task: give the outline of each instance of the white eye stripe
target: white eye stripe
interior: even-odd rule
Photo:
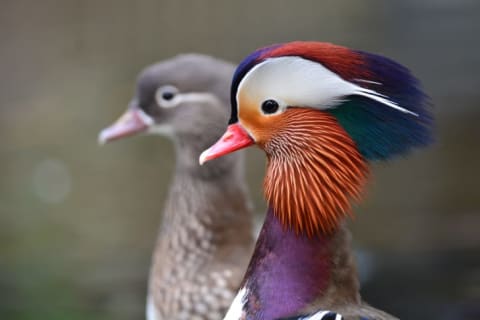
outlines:
[[[192,92],[188,93],[180,94],[177,95],[179,105],[181,103],[220,103],[220,100],[214,94],[207,92]]]
[[[329,70],[319,63],[310,61],[299,57],[279,57],[265,60],[252,68],[239,85],[239,91],[247,90],[249,95],[255,99],[261,99],[266,96],[272,97],[276,100],[283,100],[286,104],[294,106],[301,105],[321,109],[326,109],[335,106],[338,102],[338,100],[355,92],[356,86],[344,80],[334,73]]]
[[[177,90],[172,98],[168,100],[164,98],[165,88],[166,87],[162,87],[157,90],[155,97],[158,106],[165,109],[174,108],[183,103],[212,103],[219,104],[220,100],[213,94],[208,92],[197,92],[181,93]],[[171,88],[175,87],[169,86]]]

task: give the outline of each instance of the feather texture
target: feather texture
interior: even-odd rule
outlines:
[[[366,163],[353,142],[338,123],[334,117],[327,113],[305,108],[293,108],[286,111],[278,121],[277,125],[278,129],[272,133],[272,138],[262,147],[266,152],[268,160],[267,171],[264,183],[265,194],[270,205],[274,208],[274,212],[285,227],[292,228],[297,232],[311,236],[319,232],[328,233],[337,228],[338,224],[345,215],[350,213],[351,199],[359,199],[367,177],[368,171]],[[310,134],[313,132],[321,132],[321,134]]]
[[[352,200],[359,200],[369,175],[367,160],[386,159],[431,143],[432,117],[428,98],[420,88],[418,80],[404,67],[388,58],[327,43],[313,42],[292,42],[259,49],[244,59],[235,72],[231,89],[232,112],[230,124],[237,123],[266,154],[268,159],[264,187],[269,210],[243,283],[245,290],[240,304],[231,312],[240,319],[299,319],[323,320],[344,319],[353,320],[393,319],[395,318],[362,302],[359,293],[359,287],[343,222],[345,216],[350,214]]]

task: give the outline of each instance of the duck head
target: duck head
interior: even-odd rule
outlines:
[[[294,42],[270,46],[256,51],[243,60],[235,72],[231,88],[231,100],[232,112],[227,130],[217,143],[202,153],[200,163],[222,156],[236,150],[255,144],[265,151],[268,160],[264,188],[266,198],[276,215],[285,227],[310,236],[320,231],[328,233],[336,228],[344,216],[350,213],[351,200],[360,198],[368,173],[367,161],[388,159],[428,144],[431,140],[430,129],[432,121],[426,96],[419,87],[419,83],[406,68],[391,60],[381,56],[321,42]]]
[[[229,100],[227,79],[231,78],[234,69],[231,64],[205,55],[195,54],[182,54],[168,60],[149,66],[141,72],[138,78],[136,92],[124,114],[112,125],[102,130],[98,138],[100,144],[135,135],[140,133],[164,135],[176,139],[191,138],[203,141],[214,141],[214,135],[219,133],[224,127],[222,123],[228,116],[225,106]],[[205,137],[209,135],[213,137]]]

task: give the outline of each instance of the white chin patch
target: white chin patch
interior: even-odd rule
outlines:
[[[171,124],[154,124],[148,128],[147,133],[150,134],[164,136],[171,138],[174,137],[174,130]]]

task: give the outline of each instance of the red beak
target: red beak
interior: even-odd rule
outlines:
[[[98,138],[99,144],[102,144],[125,137],[133,135],[142,132],[146,131],[153,123],[153,119],[142,111],[139,107],[131,107],[114,123],[110,126],[106,128],[101,131]]]
[[[226,131],[220,139],[216,143],[206,150],[201,153],[199,160],[200,165],[201,165],[208,161],[222,156],[243,148],[245,148],[255,143],[254,141],[243,128],[240,124],[236,123],[228,126]]]

